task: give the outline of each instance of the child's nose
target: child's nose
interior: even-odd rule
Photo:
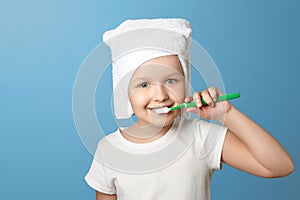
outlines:
[[[158,84],[154,86],[155,89],[153,91],[153,100],[160,102],[167,100],[169,98],[167,88],[162,85]]]

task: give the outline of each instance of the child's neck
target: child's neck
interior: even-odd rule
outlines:
[[[143,143],[148,143],[157,140],[165,135],[169,130],[172,126],[172,124],[168,126],[164,127],[154,127],[150,125],[147,125],[147,127],[143,126],[144,127],[135,124],[134,125],[127,128],[123,130],[120,130],[121,133],[124,138],[131,142],[136,143],[142,144]]]

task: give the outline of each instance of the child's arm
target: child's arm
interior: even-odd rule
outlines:
[[[234,107],[228,101],[216,103],[213,102],[221,92],[214,88],[210,88],[200,93],[196,92],[193,97],[193,99],[197,104],[198,108],[192,108],[188,110],[195,113],[199,116],[203,118],[217,120],[225,125],[228,129],[224,143],[222,155],[222,161],[227,164],[243,171],[262,177],[281,177],[290,174],[294,169],[293,161],[289,155],[276,139],[275,139],[265,130]],[[201,97],[211,106],[202,107],[201,102]]]
[[[116,195],[112,195],[103,193],[96,191],[96,200],[117,200],[117,199]]]
[[[226,137],[222,154],[222,160],[227,164],[252,174],[264,177],[281,177],[290,174],[294,168],[292,159],[282,146],[266,131],[234,107],[232,107],[230,111],[226,116],[224,125],[229,128],[228,134]]]

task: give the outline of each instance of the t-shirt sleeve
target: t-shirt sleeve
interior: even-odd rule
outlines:
[[[115,186],[113,180],[110,180],[107,174],[107,170],[109,170],[98,160],[96,155],[100,152],[100,149],[98,145],[98,147],[94,157],[93,161],[89,170],[85,177],[85,179],[89,186],[98,191],[103,193],[110,194],[116,194],[116,191]]]
[[[207,161],[208,167],[211,169],[221,169],[222,165],[221,161],[221,157],[224,143],[226,134],[227,132],[227,127],[211,122],[201,120],[199,121],[200,133],[201,142],[202,144],[201,155],[203,158],[204,156]]]

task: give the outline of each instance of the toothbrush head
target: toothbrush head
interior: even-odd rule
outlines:
[[[170,108],[166,107],[162,107],[164,108],[160,108],[153,110],[157,113],[155,114],[165,114],[169,112],[170,110]]]

